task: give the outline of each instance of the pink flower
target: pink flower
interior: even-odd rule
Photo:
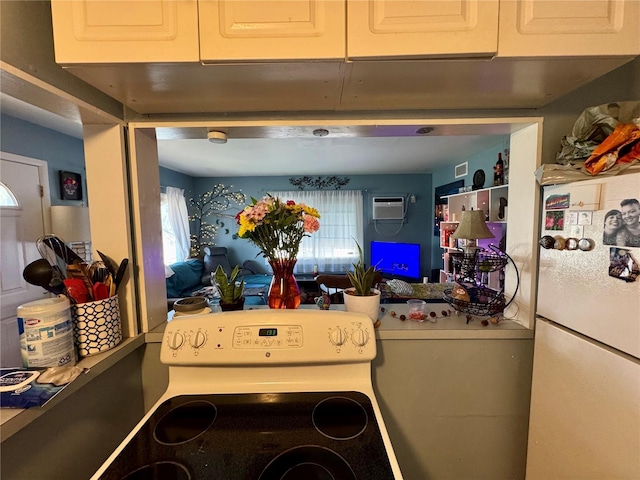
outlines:
[[[318,231],[320,227],[319,221],[314,217],[310,215],[305,215],[304,220],[304,229],[306,233],[312,233]]]

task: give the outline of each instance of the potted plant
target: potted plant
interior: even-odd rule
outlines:
[[[216,286],[220,295],[220,306],[222,311],[243,310],[245,298],[244,295],[244,279],[237,283],[237,278],[240,272],[240,267],[236,265],[228,277],[220,264],[214,273],[214,277],[216,282]]]
[[[374,288],[374,281],[378,273],[375,266],[366,267],[364,262],[362,249],[358,243],[359,261],[353,265],[353,271],[347,271],[347,275],[353,287],[344,290],[344,297],[345,309],[350,312],[358,312],[367,314],[371,319],[373,323],[377,326],[381,292]]]

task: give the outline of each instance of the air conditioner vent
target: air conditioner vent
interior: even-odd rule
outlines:
[[[373,197],[373,220],[389,220],[404,219],[404,197]]]

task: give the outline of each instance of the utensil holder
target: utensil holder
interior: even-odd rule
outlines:
[[[115,295],[106,299],[78,304],[70,306],[74,324],[74,337],[79,356],[84,357],[104,352],[118,345],[122,339],[121,321],[118,300],[119,296]]]

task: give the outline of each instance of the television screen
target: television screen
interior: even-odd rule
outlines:
[[[420,278],[420,244],[389,242],[371,241],[371,265],[375,266],[385,274],[411,278]]]

